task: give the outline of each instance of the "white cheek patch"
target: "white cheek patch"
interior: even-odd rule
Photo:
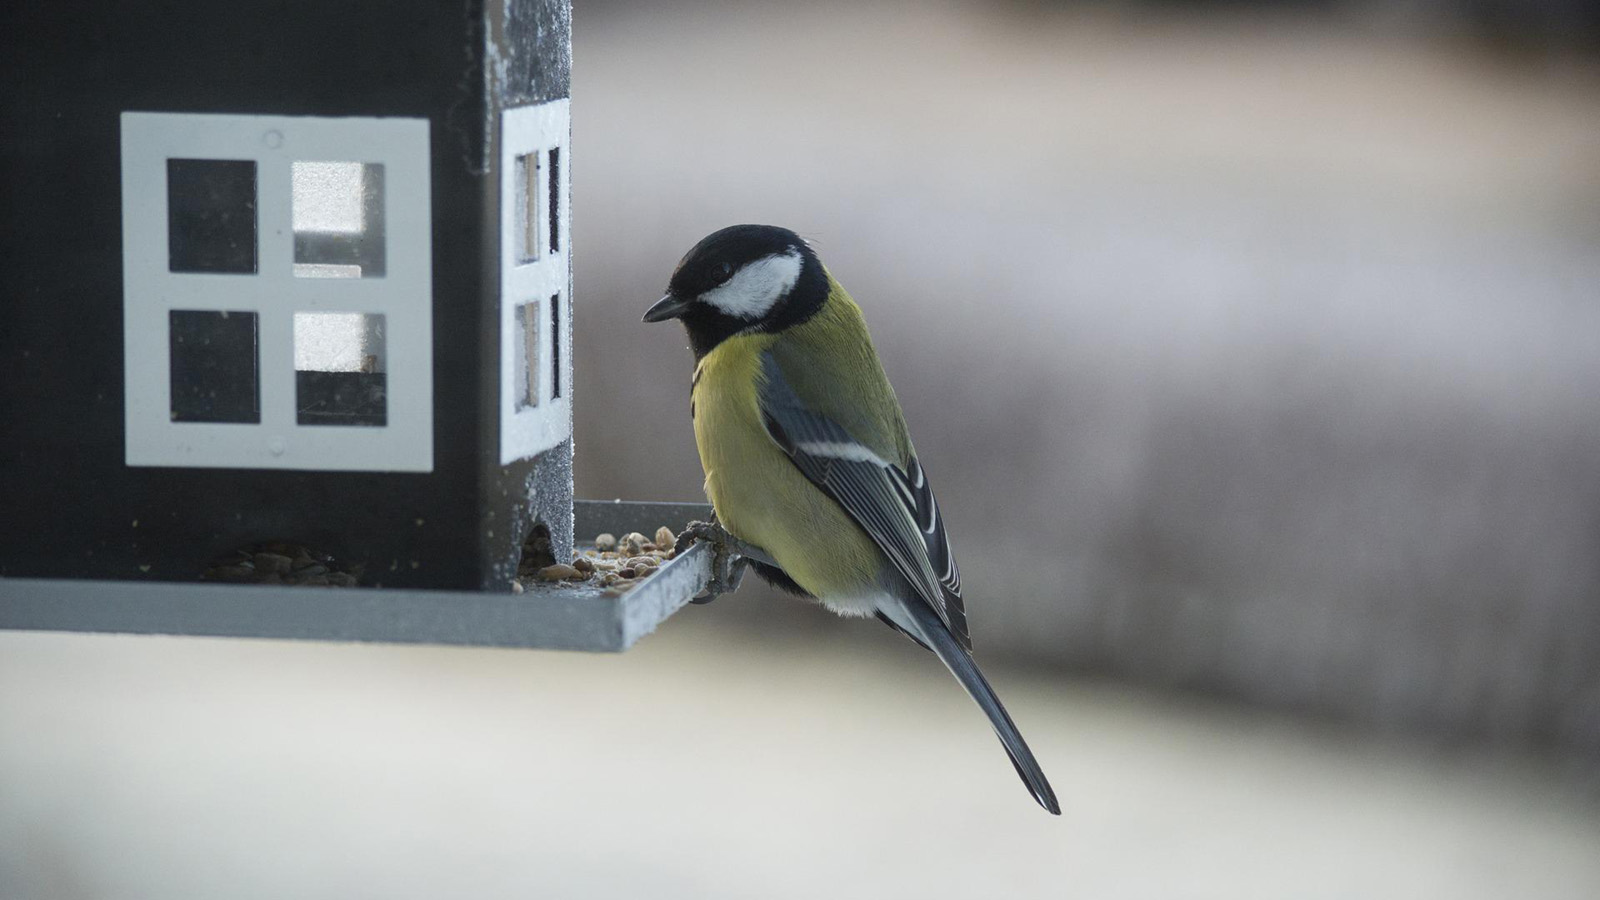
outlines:
[[[797,248],[786,253],[766,257],[745,265],[725,283],[701,295],[700,300],[731,316],[755,321],[766,315],[778,301],[791,290],[799,278],[803,260]]]

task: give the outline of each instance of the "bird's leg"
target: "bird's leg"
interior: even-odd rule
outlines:
[[[749,565],[748,560],[719,546],[714,553],[712,575],[705,589],[689,602],[699,605],[708,604],[722,595],[736,591]]]
[[[751,560],[777,566],[774,560],[761,549],[736,538],[718,523],[695,521],[690,523],[677,539],[678,546],[687,546],[697,541],[703,541],[713,546],[712,577],[706,589],[692,601],[698,604],[709,603],[721,594],[733,592],[739,586]]]
[[[717,522],[692,521],[677,537],[677,543],[704,541],[725,548],[735,555],[770,566],[781,568],[779,564],[762,548],[744,541],[734,536]]]

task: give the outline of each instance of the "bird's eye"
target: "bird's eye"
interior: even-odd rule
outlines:
[[[730,262],[721,262],[714,270],[715,283],[720,284],[727,281],[733,273],[733,268]]]

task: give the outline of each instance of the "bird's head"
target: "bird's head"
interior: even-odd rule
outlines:
[[[677,319],[683,320],[697,358],[734,334],[781,330],[809,319],[828,297],[828,278],[818,258],[804,240],[788,229],[763,225],[737,225],[719,230],[701,240],[684,256],[671,276],[667,293],[644,314],[645,323]]]

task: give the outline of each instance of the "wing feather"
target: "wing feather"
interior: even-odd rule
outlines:
[[[903,467],[881,457],[832,419],[809,408],[792,389],[775,358],[768,352],[762,358],[764,381],[759,399],[763,421],[770,436],[807,478],[842,506],[940,618],[964,648],[971,647],[960,586],[960,578],[931,486],[914,455]]]

